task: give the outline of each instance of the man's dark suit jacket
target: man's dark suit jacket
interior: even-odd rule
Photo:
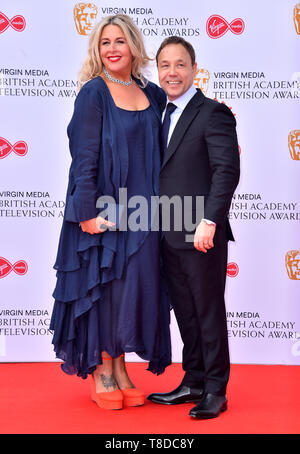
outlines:
[[[204,96],[199,88],[196,93],[185,108],[178,121],[172,135],[163,159],[160,175],[160,196],[165,195],[170,198],[176,195],[183,196],[205,196],[204,211],[204,218],[215,222],[217,226],[214,242],[220,239],[234,240],[227,217],[232,197],[239,180],[239,153],[236,132],[236,121],[231,111],[226,105],[210,99]],[[167,242],[174,248],[187,249],[194,248],[193,242],[185,242],[185,235],[191,233],[184,230],[178,231],[172,230],[164,233]]]

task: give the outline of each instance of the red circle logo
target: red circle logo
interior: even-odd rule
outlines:
[[[4,278],[5,277],[12,271],[19,275],[23,275],[27,273],[28,269],[28,266],[25,260],[19,260],[13,264],[10,263],[6,258],[2,257],[0,257],[0,278]]]
[[[26,26],[26,22],[25,18],[21,15],[15,15],[10,21],[9,18],[2,12],[0,12],[0,34],[7,30],[10,26],[16,31],[18,32],[22,32],[25,28]]]
[[[206,25],[206,29],[207,33],[211,38],[216,39],[221,37],[229,30],[236,35],[240,35],[245,30],[245,25],[244,21],[240,18],[235,19],[229,23],[220,15],[213,15],[208,18]]]
[[[239,272],[239,268],[237,264],[233,262],[231,262],[227,264],[227,276],[231,277],[235,277],[237,276]]]
[[[7,140],[5,138],[1,137],[0,138],[0,159],[2,159],[6,157],[12,152],[13,152],[19,156],[23,156],[27,154],[28,150],[28,146],[26,142],[22,140],[18,141],[13,145]]]

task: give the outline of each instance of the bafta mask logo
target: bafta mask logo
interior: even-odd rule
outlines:
[[[291,250],[286,253],[285,258],[285,264],[288,275],[290,279],[295,280],[300,280],[300,251],[298,250]]]
[[[300,3],[299,3],[295,5],[293,12],[293,17],[295,28],[297,34],[300,35]]]
[[[74,6],[73,14],[74,12],[74,21],[76,26],[77,32],[81,35],[89,35],[95,24],[97,18],[98,10],[97,6],[91,3],[79,3]]]
[[[293,160],[300,160],[300,130],[294,130],[290,132],[288,136],[288,144],[290,153]]]
[[[206,96],[208,90],[210,77],[210,72],[207,70],[203,68],[199,68],[201,69],[198,69],[194,78],[194,84],[198,89],[199,87]]]

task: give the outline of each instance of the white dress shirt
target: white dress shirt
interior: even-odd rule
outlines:
[[[168,144],[177,123],[183,111],[189,102],[196,93],[197,91],[194,85],[190,85],[192,86],[183,94],[179,97],[177,98],[173,101],[167,100],[167,103],[171,102],[172,103],[177,106],[176,107],[176,108],[170,117],[170,126],[168,136]],[[203,221],[207,222],[208,224],[212,224],[216,225],[214,222],[203,218]],[[165,112],[164,110],[162,119],[164,118]]]
[[[186,92],[175,100],[173,101],[167,100],[167,103],[171,102],[172,103],[177,106],[176,107],[176,108],[170,117],[170,126],[168,136],[168,144],[170,139],[176,125],[183,111],[188,103],[196,93],[196,89],[194,85],[192,85]],[[165,112],[164,110],[163,117],[164,119]]]

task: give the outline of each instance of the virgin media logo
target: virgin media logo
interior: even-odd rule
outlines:
[[[232,109],[232,107],[231,106],[227,106],[227,105],[223,100],[221,103],[226,105],[231,111]],[[221,102],[217,100],[219,99],[215,98],[213,99],[218,102]],[[236,115],[236,114],[232,112],[235,117]]]
[[[21,15],[16,15],[11,19],[10,19],[2,12],[0,12],[0,34],[4,32],[10,27],[12,27],[15,31],[20,32],[21,32],[25,29],[26,25],[26,23],[25,18]]]
[[[211,38],[216,39],[222,37],[229,29],[233,33],[237,35],[242,34],[245,28],[245,22],[240,18],[235,18],[232,22],[228,23],[222,16],[218,15],[213,15],[208,18],[206,25],[206,29],[207,33]]]
[[[13,152],[19,156],[23,156],[26,155],[28,150],[28,146],[26,142],[21,140],[16,142],[13,146],[9,141],[2,137],[0,137],[0,159],[2,159],[6,157],[12,152]]]
[[[231,277],[235,277],[237,276],[239,272],[239,268],[237,264],[233,262],[231,262],[227,264],[227,276]]]
[[[5,277],[13,271],[17,274],[19,275],[23,275],[27,273],[28,269],[28,267],[27,263],[23,260],[19,260],[13,264],[10,263],[6,258],[2,257],[0,257],[0,279]]]

